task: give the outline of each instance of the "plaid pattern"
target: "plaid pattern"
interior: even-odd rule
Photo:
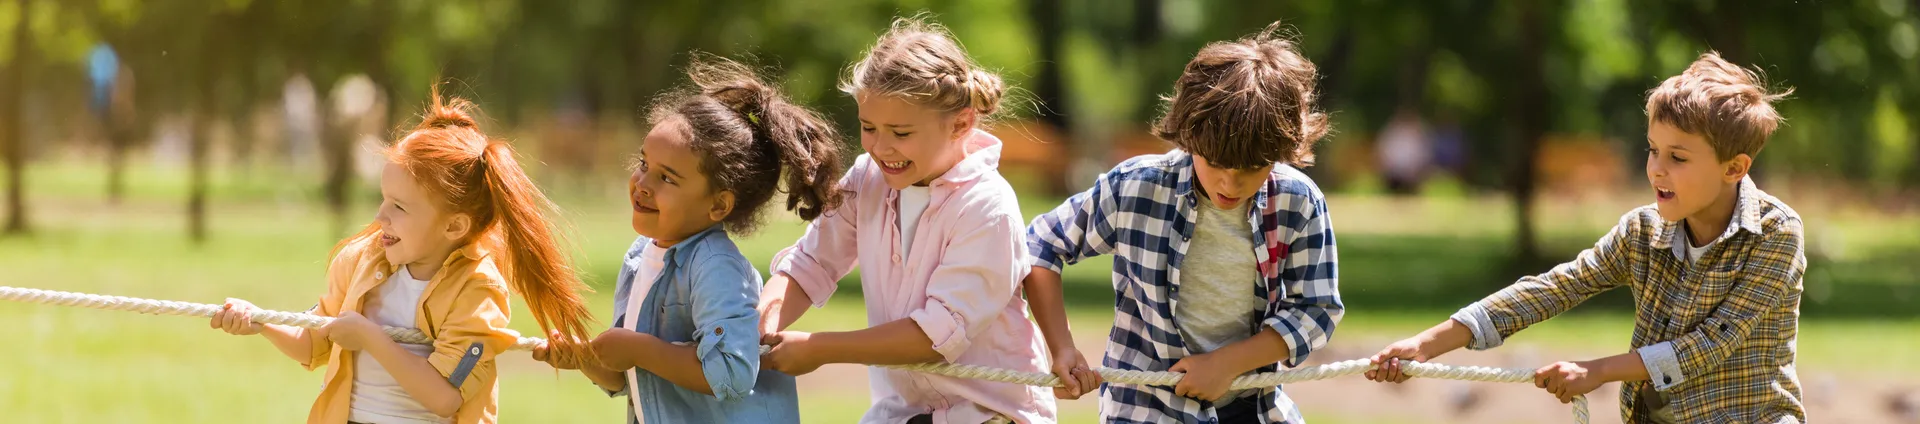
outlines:
[[[1690,263],[1673,252],[1684,248],[1683,225],[1662,220],[1650,204],[1626,214],[1614,229],[1576,259],[1537,276],[1529,276],[1453,315],[1474,331],[1473,350],[1497,347],[1505,337],[1563,312],[1594,295],[1623,285],[1631,288],[1638,313],[1631,343],[1645,361],[1653,380],[1622,384],[1621,409],[1625,423],[1650,422],[1650,409],[1637,394],[1648,385],[1662,394],[1678,422],[1754,423],[1805,422],[1805,414],[1794,362],[1803,273],[1806,267],[1801,218],[1783,202],[1757,189],[1750,178],[1739,182],[1736,209],[1728,230],[1697,260]]]
[[[1112,279],[1116,292],[1116,315],[1102,365],[1119,369],[1164,371],[1190,353],[1175,321],[1182,262],[1196,223],[1192,156],[1177,149],[1166,154],[1134,157],[1101,176],[1091,189],[1074,196],[1054,210],[1035,219],[1028,229],[1028,248],[1032,264],[1054,270],[1092,256],[1114,254]],[[1266,301],[1258,322],[1248,322],[1248,337],[1268,326],[1283,335],[1290,352],[1284,364],[1294,367],[1327,343],[1344,310],[1338,295],[1335,242],[1323,195],[1310,179],[1292,167],[1277,164],[1250,209],[1257,270],[1261,278],[1255,283],[1255,295]],[[1171,387],[1104,384],[1101,390],[1101,414],[1108,423],[1217,423],[1216,404],[1175,395]],[[1278,386],[1258,391],[1262,423],[1300,423],[1299,411]],[[1253,372],[1273,371],[1276,366],[1265,366]]]

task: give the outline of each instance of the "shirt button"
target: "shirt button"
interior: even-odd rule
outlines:
[[[896,263],[900,263],[902,259],[900,255],[896,253],[891,256],[891,260]]]
[[[1665,376],[1663,379],[1664,384],[1669,384],[1669,385],[1673,383],[1671,376]]]
[[[375,277],[378,279],[383,279],[386,277],[385,276],[384,272],[376,272]]]
[[[723,328],[717,327],[714,329],[714,333],[716,336],[723,335],[723,332],[724,334]]]

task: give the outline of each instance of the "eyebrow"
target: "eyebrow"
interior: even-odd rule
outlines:
[[[876,124],[872,122],[865,119],[860,119],[859,122],[865,125],[883,126],[888,127],[894,129],[910,129],[915,125],[911,124]]]
[[[680,178],[686,178],[672,168],[668,166],[661,164],[663,165],[657,165],[667,173],[671,174],[675,177]]]

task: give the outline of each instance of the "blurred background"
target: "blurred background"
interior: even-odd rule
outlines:
[[[544,189],[561,203],[597,311],[607,314],[617,259],[632,238],[624,198],[626,163],[646,130],[640,118],[651,97],[679,82],[690,50],[713,52],[762,65],[799,102],[817,107],[854,135],[853,102],[833,88],[840,72],[898,16],[929,10],[982,62],[1022,90],[1016,115],[991,129],[1009,142],[1001,171],[1017,184],[1028,216],[1050,209],[1122,158],[1170,149],[1145,131],[1172,82],[1199,47],[1283,21],[1320,70],[1322,103],[1336,124],[1309,173],[1327,191],[1339,238],[1342,290],[1350,312],[1318,362],[1362,357],[1527,274],[1541,272],[1590,245],[1623,213],[1652,199],[1644,179],[1644,92],[1707,50],[1763,71],[1776,88],[1798,90],[1778,107],[1788,120],[1759,156],[1754,178],[1807,219],[1808,251],[1798,368],[1809,411],[1824,422],[1920,422],[1920,281],[1920,0],[1766,2],[1610,0],[1422,1],[1061,0],[531,1],[0,0],[0,285],[215,303],[236,296],[270,309],[305,310],[322,291],[323,264],[332,243],[371,219],[378,202],[376,150],[414,126],[432,85],[481,104],[484,130],[514,142]],[[7,303],[0,307],[0,405],[10,422],[293,422],[303,418],[321,381],[262,342],[205,329],[201,320]],[[1312,422],[1566,422],[1568,410],[1529,385],[1418,381],[1400,386],[1374,385],[1356,377],[1288,386]],[[1500,350],[1443,356],[1445,363],[1534,368],[1558,360],[1588,359],[1627,351],[1633,310],[1622,290],[1521,334]],[[502,356],[502,422],[614,422],[625,410],[574,373],[558,373],[517,353]],[[1069,302],[1080,349],[1098,357],[1113,313],[1108,262],[1101,258],[1067,270]],[[861,368],[831,365],[801,380],[807,422],[850,422],[869,402]],[[802,330],[854,329],[866,325],[856,277],[847,278],[835,300],[800,321]],[[759,266],[804,230],[789,214],[776,214],[774,225],[738,241]],[[1594,392],[1595,422],[1618,422],[1616,385]],[[1061,403],[1063,422],[1090,422],[1096,407],[1092,398]],[[514,326],[537,333],[529,318]]]

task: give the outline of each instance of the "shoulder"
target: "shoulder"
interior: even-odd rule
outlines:
[[[726,232],[717,232],[693,241],[694,244],[682,247],[687,251],[678,259],[686,261],[678,266],[684,269],[692,269],[695,276],[710,276],[733,275],[737,276],[758,275],[757,271]]]
[[[1146,182],[1171,186],[1179,177],[1182,168],[1190,168],[1192,163],[1189,155],[1176,149],[1165,153],[1136,156],[1122,161],[1104,175],[1111,183],[1120,184],[1124,182]]]
[[[1267,208],[1271,211],[1290,211],[1308,215],[1324,213],[1326,206],[1325,194],[1309,176],[1289,165],[1277,164],[1270,173],[1266,186],[1269,201]]]
[[[1770,236],[1783,235],[1791,236],[1797,239],[1802,237],[1804,232],[1804,224],[1800,215],[1783,201],[1767,193],[1756,189],[1755,193],[1759,195],[1754,204],[1760,208],[1752,213],[1757,216],[1760,229],[1762,234]]]

